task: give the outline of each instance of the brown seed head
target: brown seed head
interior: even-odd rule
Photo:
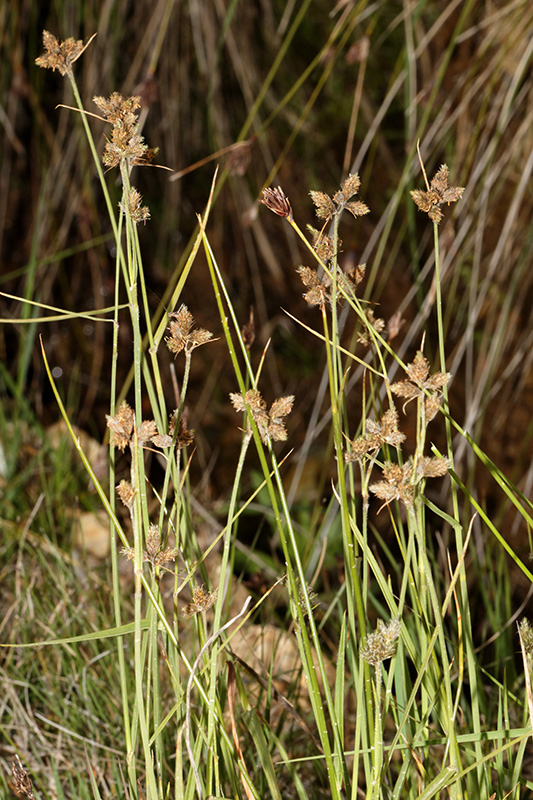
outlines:
[[[427,214],[433,222],[438,223],[442,219],[443,215],[439,207],[445,203],[448,204],[458,201],[462,196],[465,190],[464,187],[448,187],[448,166],[443,164],[432,180],[428,191],[416,190],[411,191],[411,195],[418,208]]]
[[[117,447],[123,452],[130,441],[134,425],[134,412],[126,401],[123,401],[115,415],[115,416],[106,415],[107,426],[111,431],[111,444]]]
[[[260,202],[276,214],[287,219],[291,224],[294,220],[292,209],[289,201],[280,186],[276,188],[267,188],[263,189]]]
[[[123,212],[129,216],[134,224],[141,222],[147,223],[146,222],[150,217],[150,213],[148,207],[142,205],[142,195],[132,186],[129,191],[127,204],[125,205],[121,203],[120,207]]]
[[[42,68],[49,68],[54,71],[57,69],[62,76],[68,75],[72,75],[72,65],[80,56],[85,48],[82,40],[76,40],[69,38],[59,44],[57,38],[45,29],[43,32],[43,45],[45,50],[44,54],[35,59],[35,63]]]
[[[95,96],[93,100],[104,116],[113,126],[111,138],[107,139],[102,159],[103,163],[110,168],[119,165],[124,159],[131,165],[137,164],[145,164],[150,161],[154,154],[145,143],[143,137],[139,134],[137,112],[140,106],[140,98],[136,96],[123,98],[120,93],[114,92],[107,98]]]
[[[243,397],[240,393],[230,393],[230,399],[236,411],[244,412],[248,406],[263,442],[266,443],[271,440],[284,442],[287,438],[287,432],[282,417],[286,416],[291,412],[294,401],[294,396],[288,396],[277,399],[271,406],[270,411],[267,411],[267,405],[258,390],[248,390]]]
[[[409,379],[392,384],[391,390],[394,394],[406,398],[404,406],[413,399],[426,396],[427,400],[427,393],[438,399],[442,394],[443,387],[447,385],[451,377],[450,373],[437,372],[429,377],[429,363],[421,351],[419,351],[412,362],[405,367]],[[433,400],[425,405],[428,413],[427,420],[433,419],[438,410],[439,404]]]
[[[133,502],[135,494],[135,492],[132,486],[127,480],[122,480],[116,488],[118,496],[124,506],[131,510],[133,506]]]
[[[183,350],[189,355],[195,348],[209,341],[212,337],[212,333],[204,329],[199,329],[191,330],[194,322],[194,318],[185,305],[182,305],[178,312],[173,312],[169,314],[170,323],[168,329],[170,332],[170,336],[164,339],[170,351],[176,355]]]
[[[23,765],[18,755],[16,755],[15,759],[12,763],[12,772],[15,789],[17,793],[23,795],[30,800],[34,800],[34,796],[32,786],[32,782],[26,769]]]
[[[349,211],[355,218],[369,213],[369,208],[362,201],[353,201],[351,198],[358,192],[360,185],[360,180],[358,174],[354,173],[349,175],[343,183],[340,190],[335,193],[332,200],[325,192],[315,191],[311,191],[310,194],[314,204],[317,216],[327,222],[345,210]]]
[[[186,607],[184,611],[186,617],[190,617],[198,613],[204,614],[214,605],[217,595],[217,591],[207,592],[203,586],[196,586],[193,590],[193,594],[191,602]]]

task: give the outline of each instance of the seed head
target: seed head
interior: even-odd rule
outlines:
[[[335,193],[332,199],[326,193],[318,191],[311,191],[310,194],[315,207],[317,217],[328,222],[335,216],[339,215],[343,210],[347,210],[356,218],[369,213],[369,208],[362,201],[353,201],[352,199],[358,192],[360,185],[360,181],[358,173],[349,175],[343,183],[340,190]]]
[[[113,125],[111,137],[107,139],[102,159],[104,165],[110,168],[118,165],[123,161],[127,161],[130,166],[149,163],[156,152],[149,149],[139,131],[137,112],[140,106],[140,98],[136,96],[123,98],[119,92],[113,92],[108,99],[97,95],[93,99],[107,121]]]
[[[379,422],[367,420],[366,425],[366,432],[364,436],[359,437],[350,443],[351,447],[350,452],[345,452],[345,461],[348,462],[359,460],[365,455],[369,454],[378,450],[385,444],[395,447],[399,446],[405,439],[405,434],[398,430],[398,415],[395,408],[390,408],[383,416]]]
[[[135,492],[131,484],[127,481],[122,479],[117,487],[117,493],[120,499],[124,506],[131,510],[133,506],[133,502],[135,494]]]
[[[186,617],[190,617],[198,613],[205,614],[215,603],[218,591],[206,592],[204,586],[195,586],[193,590],[193,594],[191,602],[187,604],[184,612]]]
[[[173,312],[169,314],[170,323],[168,329],[170,332],[170,336],[164,339],[170,351],[176,355],[183,350],[188,354],[192,353],[192,350],[210,340],[213,334],[205,329],[201,329],[191,330],[195,320],[186,305],[182,305],[178,312]]]
[[[170,416],[169,427],[169,435],[172,437],[176,436],[176,446],[180,449],[189,445],[194,441],[194,431],[187,428],[186,422],[182,414],[179,420],[177,433],[175,432],[176,426],[176,417],[178,412],[176,411]]]
[[[284,442],[287,438],[287,432],[282,418],[286,416],[291,412],[294,401],[294,396],[286,396],[275,400],[268,412],[266,403],[258,390],[248,390],[243,397],[240,393],[230,393],[230,399],[236,411],[244,412],[248,407],[257,427],[262,440],[265,444],[271,440]]]
[[[49,68],[54,71],[57,69],[62,76],[68,75],[72,75],[72,65],[81,55],[85,48],[82,40],[67,39],[60,44],[55,36],[44,29],[43,34],[43,45],[46,52],[35,59],[35,63],[42,68]]]
[[[17,793],[23,795],[30,800],[34,800],[34,796],[32,786],[32,782],[26,769],[23,765],[18,755],[16,755],[15,759],[12,763],[12,772],[15,789]]]
[[[394,394],[406,398],[404,408],[412,399],[425,397],[426,421],[433,419],[439,408],[443,389],[448,383],[451,377],[450,373],[437,372],[429,376],[429,363],[421,351],[419,351],[413,361],[405,367],[409,379],[392,384],[391,390]]]
[[[294,220],[292,209],[289,201],[280,186],[276,188],[265,188],[262,192],[263,196],[259,201],[276,214],[287,219],[291,224]]]
[[[368,663],[376,667],[385,660],[394,657],[396,650],[396,642],[400,635],[401,631],[401,621],[397,618],[393,618],[387,626],[382,620],[378,620],[376,630],[368,635],[365,644],[361,649],[361,657]]]
[[[438,223],[442,219],[443,215],[439,207],[445,203],[448,205],[459,200],[462,196],[464,192],[464,187],[448,187],[448,167],[444,163],[431,181],[428,191],[416,190],[411,191],[411,195],[418,208],[427,214],[433,222]]]
[[[117,412],[114,416],[106,415],[107,426],[111,431],[111,443],[123,452],[130,441],[134,425],[134,412],[126,401],[123,401]]]
[[[142,206],[142,195],[132,186],[129,191],[128,197],[126,205],[121,203],[120,207],[123,212],[128,215],[134,224],[141,222],[147,223],[146,222],[150,217],[150,213],[147,206]]]
[[[365,314],[365,328],[357,336],[357,342],[367,347],[373,343],[372,331],[380,333],[384,330],[386,322],[380,318],[376,318],[373,309],[368,309]]]

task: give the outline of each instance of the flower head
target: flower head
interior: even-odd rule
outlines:
[[[358,174],[356,173],[348,176],[343,183],[340,190],[335,193],[331,199],[325,192],[315,191],[311,191],[310,194],[316,210],[317,217],[328,222],[335,216],[339,215],[343,210],[347,210],[356,218],[365,215],[370,211],[366,204],[360,201],[355,201],[352,199],[358,192],[360,185],[360,180]]]
[[[194,318],[185,305],[182,305],[178,312],[173,312],[169,314],[170,323],[168,329],[171,335],[164,339],[170,351],[176,355],[183,350],[188,354],[197,347],[211,340],[213,333],[201,328],[193,330]]]
[[[72,75],[72,65],[80,56],[85,48],[82,40],[76,40],[69,38],[64,41],[59,43],[56,37],[45,29],[43,32],[43,45],[46,52],[35,59],[35,63],[42,68],[49,68],[54,71],[57,69],[62,76]]]
[[[123,98],[119,92],[114,92],[107,98],[97,96],[93,97],[93,102],[97,105],[107,122],[112,123],[111,137],[107,139],[102,159],[104,165],[110,168],[117,166],[123,161],[127,161],[131,165],[149,163],[157,151],[149,149],[139,131],[137,111],[140,106],[140,98],[136,96]]]
[[[396,650],[396,642],[400,635],[401,629],[401,624],[399,618],[393,618],[387,626],[382,620],[378,620],[376,630],[368,635],[365,643],[361,650],[361,657],[368,663],[376,667],[385,660],[394,657]]]
[[[391,392],[407,399],[404,408],[412,399],[425,397],[425,404],[426,420],[430,422],[438,412],[443,389],[448,383],[451,377],[450,373],[437,372],[429,376],[429,362],[420,350],[412,361],[406,368],[408,379],[391,384]]]
[[[287,396],[279,398],[272,403],[270,410],[267,410],[267,405],[258,390],[248,390],[243,397],[240,393],[231,393],[230,398],[235,410],[244,412],[248,407],[257,427],[262,440],[265,444],[271,440],[284,442],[287,438],[287,432],[282,418],[286,416],[291,412],[294,401],[294,396]]]
[[[444,163],[431,181],[428,191],[416,190],[411,191],[411,195],[414,201],[420,210],[426,213],[436,224],[444,217],[439,207],[445,203],[448,204],[455,202],[461,198],[464,192],[464,187],[448,187],[448,167]]]
[[[398,430],[398,415],[395,408],[390,408],[383,416],[379,422],[371,420],[367,420],[365,434],[350,442],[351,447],[350,452],[345,452],[345,461],[350,462],[355,460],[359,460],[365,455],[369,454],[378,450],[385,444],[395,447],[399,446],[405,439],[405,434]]]
[[[292,209],[289,201],[280,186],[276,188],[265,188],[262,192],[263,196],[259,201],[276,214],[287,219],[290,223],[294,221]]]

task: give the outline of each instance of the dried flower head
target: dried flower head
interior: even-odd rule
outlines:
[[[412,481],[413,471],[412,461],[410,460],[402,465],[386,462],[383,467],[383,481],[379,481],[370,485],[370,490],[387,505],[395,500],[401,501],[408,507],[412,507],[414,498],[414,486]]]
[[[35,63],[42,68],[49,68],[54,71],[57,69],[62,76],[68,75],[72,75],[72,65],[80,56],[87,45],[84,45],[82,40],[67,39],[60,44],[55,36],[44,29],[43,34],[43,45],[45,50],[44,54],[35,59]]]
[[[111,444],[124,451],[127,445],[132,445],[134,441],[135,421],[134,412],[126,401],[123,401],[117,412],[114,416],[106,415],[107,426],[111,431]],[[136,432],[137,441],[142,447],[160,436],[155,421],[150,420],[148,421],[143,421]]]
[[[119,498],[125,507],[131,510],[133,506],[133,502],[135,494],[135,491],[132,486],[129,482],[123,479],[116,488]]]
[[[358,264],[346,271],[346,273],[339,272],[339,284],[345,288],[350,290],[355,294],[356,291],[359,285],[363,280],[366,272],[366,264]]]
[[[379,422],[367,420],[366,425],[366,433],[362,436],[350,442],[351,448],[350,452],[345,452],[345,461],[348,462],[359,460],[365,455],[375,452],[385,444],[395,447],[399,446],[405,439],[405,434],[398,430],[398,415],[395,408],[390,408],[383,416]]]
[[[259,201],[276,214],[287,219],[291,224],[294,220],[292,209],[289,201],[280,186],[276,188],[266,188],[262,190],[262,197]]]
[[[23,765],[18,755],[16,755],[15,759],[12,763],[12,772],[15,790],[19,794],[23,795],[30,800],[34,800],[34,796],[33,792],[32,783],[28,773],[26,769]]]
[[[326,193],[319,191],[312,191],[309,193],[315,206],[315,211],[316,215],[319,219],[323,219],[327,222],[330,221],[337,212],[337,210],[331,198]]]
[[[143,553],[143,560],[151,563],[152,567],[163,566],[168,563],[175,561],[178,551],[173,548],[168,548],[162,549],[161,536],[158,527],[154,524],[150,524],[146,537],[146,549]]]
[[[240,393],[230,393],[230,399],[236,411],[244,412],[248,407],[257,427],[262,440],[265,444],[271,440],[284,442],[287,438],[287,432],[282,418],[286,416],[291,412],[294,401],[294,396],[288,396],[277,399],[273,402],[268,412],[266,403],[258,390],[248,390],[243,397]]]
[[[134,224],[141,222],[147,223],[146,222],[150,217],[150,213],[147,206],[142,206],[142,196],[135,187],[131,187],[128,194],[127,204],[120,203],[119,206],[122,212],[128,215]]]
[[[106,142],[102,159],[104,165],[110,168],[117,166],[123,161],[127,162],[130,167],[136,164],[146,164],[152,159],[154,152],[149,149],[139,131],[137,112],[140,106],[140,98],[136,96],[123,98],[120,93],[114,92],[107,98],[96,96],[92,99],[101,111],[105,119],[113,126],[111,136]]]
[[[143,421],[138,429],[137,434],[138,443],[142,446],[146,445],[153,440],[153,438],[158,436],[158,431],[157,426],[154,420],[150,420],[148,421]]]
[[[406,398],[406,402],[403,407],[404,411],[407,404],[413,399],[425,397],[426,422],[432,420],[440,407],[440,399],[442,395],[443,387],[447,385],[451,377],[450,373],[437,372],[429,377],[429,363],[421,351],[418,351],[413,361],[405,367],[409,379],[392,384],[391,391],[397,395]]]
[[[134,412],[126,401],[123,401],[117,412],[114,416],[106,415],[107,426],[111,431],[111,444],[117,447],[123,452],[130,441],[134,426]]]
[[[411,195],[418,208],[427,214],[433,222],[439,223],[443,216],[439,207],[445,203],[448,205],[459,200],[462,196],[464,192],[464,187],[448,187],[448,167],[444,163],[431,181],[428,191],[416,190],[411,191]]]
[[[206,343],[212,338],[213,334],[205,329],[201,329],[191,330],[195,320],[186,305],[182,305],[178,312],[173,312],[169,314],[170,323],[168,329],[171,335],[164,339],[170,351],[176,355],[184,350],[186,355],[190,355],[194,349]]]
[[[321,278],[316,271],[306,266],[300,265],[297,271],[304,285],[309,290],[302,295],[308,304],[315,306],[324,307],[326,301],[330,303],[331,295],[331,281],[328,275],[324,273]]]
[[[333,239],[310,225],[307,225],[307,231],[311,234],[312,242],[312,247],[317,254],[321,261],[327,264],[332,261],[335,255],[335,251]],[[342,241],[337,237],[337,252],[341,250],[342,246]]]
[[[368,309],[365,314],[365,329],[357,335],[357,342],[368,347],[373,343],[372,331],[380,333],[385,329],[385,321],[380,318],[376,318],[373,309]]]
[[[446,474],[450,466],[449,458],[441,458],[421,457],[417,460],[415,468],[412,457],[402,465],[386,462],[383,467],[383,481],[379,481],[370,485],[370,490],[387,505],[394,500],[402,501],[407,507],[412,507],[416,485],[424,479],[432,477],[440,477]]]
[[[451,465],[450,458],[442,457],[444,458],[421,456],[416,463],[416,481],[418,482],[423,479],[441,477],[447,473]]]
[[[345,210],[350,212],[356,218],[369,213],[369,208],[362,201],[353,201],[352,198],[358,193],[360,186],[360,180],[358,174],[356,173],[348,176],[343,183],[340,190],[335,193],[332,199],[326,193],[318,191],[311,191],[310,195],[315,206],[316,213],[318,218],[323,219],[327,222]]]
[[[171,435],[165,434],[160,434],[158,433],[151,438],[152,444],[157,447],[162,449],[167,448],[172,446],[173,440]]]
[[[385,660],[394,657],[396,650],[396,644],[401,632],[401,621],[397,618],[393,618],[387,626],[382,620],[378,620],[376,630],[368,635],[365,643],[361,650],[361,657],[368,663],[376,667]]]
[[[196,586],[193,590],[193,594],[191,602],[186,605],[184,612],[185,616],[190,617],[198,613],[205,614],[215,603],[217,596],[217,591],[207,592],[203,586]]]
[[[177,447],[180,449],[189,445],[194,441],[194,431],[187,428],[187,424],[182,414],[178,423],[177,433],[176,430],[176,419],[178,412],[176,409],[171,416],[169,422],[169,433],[171,437],[175,437]]]

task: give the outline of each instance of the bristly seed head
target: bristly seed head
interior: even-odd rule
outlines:
[[[397,448],[405,439],[405,435],[398,428],[398,415],[396,410],[393,406],[385,413],[379,422],[367,420],[366,425],[366,434],[350,442],[351,448],[350,452],[345,452],[345,462],[351,462],[357,460],[361,460],[363,456],[374,453],[386,444]]]
[[[168,329],[170,332],[170,336],[164,339],[170,351],[176,355],[184,350],[187,355],[190,355],[194,349],[206,343],[212,338],[213,334],[205,329],[199,329],[191,330],[194,322],[194,318],[185,305],[182,305],[178,312],[173,312],[169,314],[170,323]]]
[[[217,596],[217,591],[207,592],[206,591],[203,585],[201,586],[195,586],[193,590],[193,594],[191,602],[186,605],[184,612],[186,617],[190,617],[198,613],[205,614],[215,603]]]
[[[136,437],[134,436],[135,426],[135,418],[133,410],[126,401],[123,401],[119,408],[114,416],[106,415],[107,426],[111,432],[111,444],[117,447],[123,452],[128,444],[131,448],[135,443],[135,438],[140,446],[144,446],[151,442],[157,441],[160,436],[155,421],[143,421],[138,428],[136,432]]]
[[[134,224],[141,222],[147,223],[145,222],[150,219],[150,213],[147,206],[142,206],[142,196],[135,187],[131,187],[129,191],[127,205],[120,203],[120,207],[123,213],[128,215]]]
[[[376,496],[384,501],[385,506],[395,500],[403,502],[405,506],[409,508],[413,506],[416,485],[425,478],[440,477],[446,474],[451,464],[448,458],[421,457],[417,460],[415,469],[412,457],[402,465],[386,462],[383,467],[383,476],[385,480],[371,484],[369,488]]]
[[[262,192],[263,196],[259,201],[276,214],[287,219],[291,224],[294,220],[292,209],[289,201],[280,186],[276,188],[265,188]]]
[[[124,479],[120,481],[120,482],[116,488],[119,498],[125,507],[126,506],[130,511],[133,507],[133,503],[135,495],[135,491],[130,483]]]
[[[277,441],[285,441],[287,437],[287,432],[282,418],[286,416],[291,412],[294,401],[294,396],[287,396],[279,398],[273,402],[268,412],[266,403],[258,390],[248,390],[243,397],[240,393],[230,393],[230,399],[236,411],[244,412],[248,407],[257,427],[262,440],[266,445],[270,440]]]
[[[23,795],[30,800],[34,800],[34,796],[33,792],[32,783],[27,770],[23,765],[18,755],[16,755],[15,759],[12,763],[12,772],[15,790],[19,794]]]
[[[449,171],[447,165],[443,164],[432,180],[428,191],[414,190],[410,192],[413,199],[419,209],[427,214],[433,222],[439,223],[443,216],[439,207],[445,203],[448,204],[458,201],[462,196],[465,190],[464,187],[448,187],[448,175]]]
[[[62,76],[68,75],[72,75],[72,65],[80,56],[85,48],[82,40],[67,39],[60,44],[55,36],[44,29],[43,34],[43,45],[46,52],[42,55],[35,59],[35,63],[42,68],[49,68],[54,71],[57,69]]]
[[[413,399],[425,397],[425,404],[426,422],[431,421],[437,413],[440,406],[440,399],[444,388],[448,383],[451,377],[450,373],[437,372],[429,377],[429,363],[421,351],[418,351],[413,361],[405,367],[409,379],[393,383],[390,390],[398,396],[407,398],[403,408]]]
[[[368,635],[365,643],[361,650],[361,657],[368,663],[375,667],[381,664],[384,660],[392,658],[395,654],[396,650],[396,644],[401,632],[401,621],[397,618],[393,618],[387,626],[382,620],[378,620],[376,630]]]
[[[326,193],[318,191],[311,191],[310,194],[316,210],[317,217],[328,222],[335,216],[340,215],[342,211],[347,210],[356,218],[369,213],[370,209],[362,201],[353,201],[351,198],[358,193],[360,185],[360,179],[357,173],[348,176],[343,183],[340,190],[335,193],[332,199]]]
[[[104,165],[110,168],[117,166],[123,161],[127,162],[130,167],[136,164],[144,165],[150,162],[157,151],[149,149],[139,131],[137,111],[140,106],[140,98],[136,96],[124,98],[117,92],[113,92],[108,99],[97,95],[92,99],[101,111],[107,121],[113,125],[111,136],[106,142],[102,159]]]

